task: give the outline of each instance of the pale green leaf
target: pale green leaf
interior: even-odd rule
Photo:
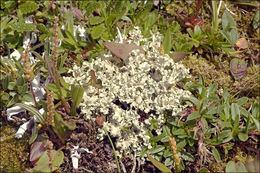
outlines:
[[[154,166],[160,170],[160,171],[168,173],[171,173],[171,170],[163,164],[152,157],[151,155],[147,154],[148,159],[152,162]]]

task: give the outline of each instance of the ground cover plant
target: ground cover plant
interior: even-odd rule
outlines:
[[[0,101],[1,115],[0,130],[0,172],[7,172],[172,172],[259,172],[259,144],[260,120],[259,87],[260,82],[259,65],[259,3],[255,1],[163,1],[159,0],[149,1],[45,1],[21,0],[19,1],[1,1],[1,42],[0,83],[1,92]]]

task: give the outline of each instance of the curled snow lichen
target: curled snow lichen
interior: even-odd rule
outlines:
[[[169,109],[173,116],[184,109],[181,103],[183,97],[188,97],[190,93],[186,91],[176,88],[174,84],[184,78],[189,76],[188,71],[182,64],[176,63],[166,54],[161,56],[157,46],[161,44],[162,36],[158,33],[152,35],[151,38],[143,38],[141,32],[138,27],[129,32],[128,36],[122,34],[122,38],[129,43],[134,43],[139,46],[142,42],[142,47],[146,54],[141,53],[138,49],[132,51],[129,55],[127,63],[123,66],[119,67],[108,60],[114,56],[109,52],[107,52],[95,61],[91,62],[84,62],[82,67],[74,66],[72,70],[72,77],[65,77],[66,82],[80,85],[85,87],[83,99],[80,105],[85,118],[94,120],[96,115],[106,115],[106,121],[99,130],[98,138],[102,140],[105,134],[103,129],[106,129],[112,137],[117,137],[116,146],[125,152],[136,151],[139,155],[143,146],[151,147],[149,143],[149,136],[146,135],[151,119],[157,119],[159,127],[164,121],[164,112]],[[96,80],[100,80],[102,85],[100,89],[89,84],[91,71],[95,71]],[[117,43],[121,40],[117,37],[114,41]]]

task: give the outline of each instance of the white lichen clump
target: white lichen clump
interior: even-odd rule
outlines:
[[[129,43],[134,43],[139,46],[142,42],[142,47],[146,54],[141,53],[139,49],[131,51],[127,63],[123,66],[119,67],[108,60],[114,56],[108,51],[101,57],[92,62],[84,62],[82,67],[74,66],[71,70],[73,77],[65,77],[66,82],[73,84],[78,84],[85,87],[83,99],[80,105],[85,118],[95,120],[95,115],[106,115],[106,121],[99,130],[98,138],[102,140],[105,135],[104,128],[108,131],[112,137],[117,137],[116,146],[123,152],[135,151],[139,155],[144,146],[150,148],[149,137],[146,135],[151,119],[157,119],[159,127],[164,121],[164,112],[169,109],[173,116],[184,109],[181,103],[183,97],[189,97],[189,92],[176,87],[173,85],[185,77],[189,77],[188,70],[181,63],[176,63],[166,54],[162,56],[157,48],[161,46],[162,37],[159,33],[153,34],[151,38],[143,38],[142,34],[139,28],[135,26],[134,30],[130,31],[128,37],[122,34],[122,38]],[[95,71],[96,79],[102,81],[102,87],[99,89],[87,84],[91,80],[90,73],[91,70]],[[125,110],[115,104],[115,99],[130,104],[130,109]],[[149,117],[144,121],[140,121],[140,116],[137,112],[138,109],[148,114],[149,112]],[[117,37],[114,42],[119,44],[119,37]],[[160,133],[159,129],[156,133]]]

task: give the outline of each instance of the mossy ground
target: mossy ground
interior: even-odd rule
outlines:
[[[0,127],[0,172],[24,172],[26,168],[26,164],[29,156],[29,152],[28,135],[24,135],[22,139],[18,139],[14,138],[14,134],[15,134],[17,129],[12,126],[11,126],[9,122],[8,124],[3,122]]]

